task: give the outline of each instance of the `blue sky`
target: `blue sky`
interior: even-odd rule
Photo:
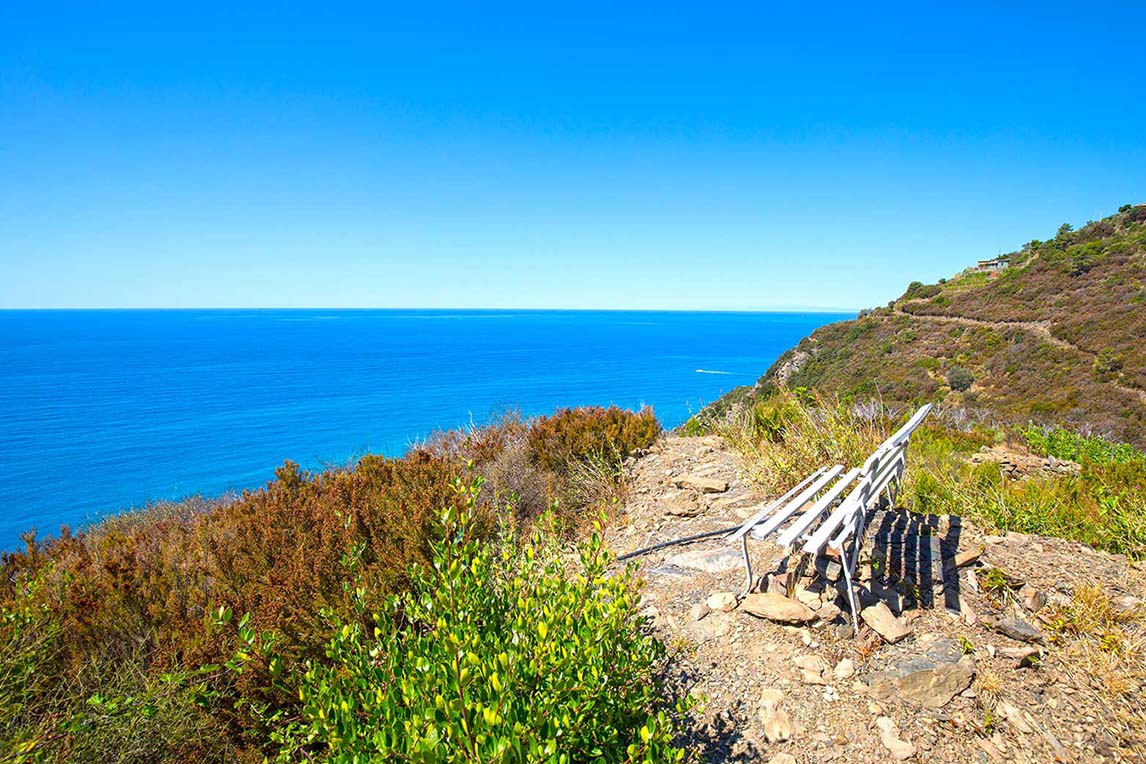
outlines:
[[[157,3],[3,3],[0,17],[0,307],[374,306],[749,309],[802,306],[855,308],[884,303],[912,280],[935,280],[970,263],[1146,198],[1146,4],[868,4],[443,4],[278,6],[253,2],[162,11]]]

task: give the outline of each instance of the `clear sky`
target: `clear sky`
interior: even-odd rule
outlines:
[[[0,3],[0,307],[378,306],[747,309],[802,306],[855,308],[885,303],[913,279],[929,281],[1053,231],[1064,221],[1077,225],[1146,198],[1146,3],[709,3],[335,4],[182,4],[25,2]]]

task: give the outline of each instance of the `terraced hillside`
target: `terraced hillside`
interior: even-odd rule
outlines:
[[[991,272],[970,268],[952,279],[929,285],[913,282],[900,298],[851,320],[822,327],[779,358],[753,389],[741,389],[720,403],[724,406],[765,395],[780,384],[817,389],[856,399],[879,397],[885,402],[939,401],[971,410],[988,410],[994,418],[1016,422],[1061,423],[1146,447],[1146,205],[1126,206],[1114,215],[1073,230],[1065,224],[1051,240],[1030,242],[1006,257],[1009,267]]]

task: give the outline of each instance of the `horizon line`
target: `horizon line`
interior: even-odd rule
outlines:
[[[258,311],[459,311],[482,312],[611,312],[732,313],[813,313],[836,314],[858,313],[860,308],[797,306],[740,307],[732,308],[604,308],[542,307],[472,307],[366,306],[235,306],[130,306],[86,306],[0,307],[0,312],[62,312],[99,311],[103,312],[122,311],[235,311],[239,310]]]

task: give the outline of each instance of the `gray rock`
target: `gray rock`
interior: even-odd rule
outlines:
[[[719,573],[738,568],[743,566],[743,561],[739,552],[733,548],[720,548],[707,550],[691,550],[674,555],[666,560],[664,564],[710,573]]]
[[[908,700],[929,708],[939,708],[947,704],[956,695],[968,689],[975,674],[974,660],[969,656],[963,656],[959,644],[951,639],[930,639],[922,653],[893,665],[890,669],[871,674],[865,680],[874,698],[885,699],[894,697]]]
[[[1013,618],[998,621],[994,628],[999,632],[1013,639],[1024,642],[1044,642],[1045,638],[1040,629],[1022,620]]]
[[[821,556],[816,558],[815,567],[818,573],[828,581],[837,582],[842,574],[842,568],[839,562],[830,558]]]
[[[678,488],[685,488],[695,490],[704,493],[722,493],[728,491],[728,485],[727,481],[696,475],[682,475],[673,479],[673,484]]]

